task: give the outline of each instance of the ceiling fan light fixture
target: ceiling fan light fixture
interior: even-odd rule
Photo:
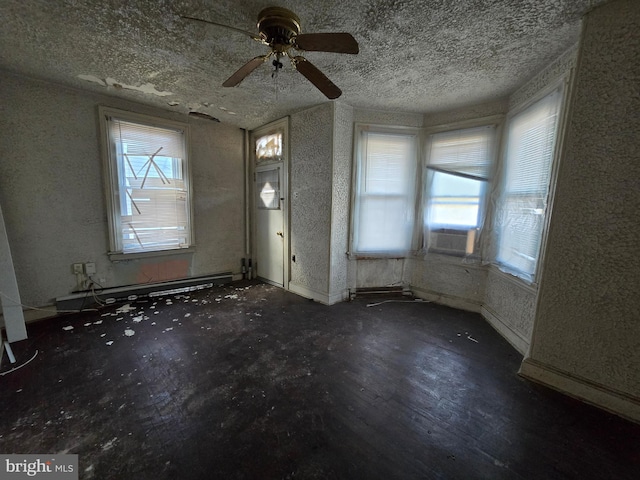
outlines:
[[[259,12],[257,24],[259,35],[255,35],[249,32],[217,23],[186,16],[182,18],[203,22],[222,27],[248,35],[261,43],[269,46],[271,50],[268,54],[256,57],[250,60],[223,83],[223,87],[234,87],[238,85],[256,69],[274,55],[272,78],[277,79],[277,74],[283,66],[280,61],[283,56],[288,56],[291,60],[295,69],[299,72],[329,99],[336,99],[341,95],[342,91],[316,67],[300,55],[293,55],[289,50],[294,49],[298,51],[314,51],[349,54],[357,54],[359,50],[358,42],[348,33],[320,33],[302,34],[300,18],[290,10],[280,7],[267,7]]]

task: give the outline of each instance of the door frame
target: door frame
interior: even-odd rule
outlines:
[[[289,291],[290,273],[290,211],[289,204],[290,200],[289,193],[290,152],[289,129],[289,117],[285,117],[252,130],[249,135],[249,180],[250,188],[248,194],[247,202],[250,206],[251,244],[251,258],[259,263],[257,253],[256,196],[255,185],[257,164],[256,160],[255,143],[260,137],[276,133],[282,133],[283,137],[282,150],[282,159],[262,161],[258,166],[263,166],[280,164],[282,169],[282,183],[280,187],[282,211],[283,217],[283,232],[284,236],[283,249],[283,288]],[[252,278],[256,277],[257,267],[252,270]]]

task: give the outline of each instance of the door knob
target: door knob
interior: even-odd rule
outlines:
[[[283,237],[283,233],[282,231],[278,231],[277,233],[276,231],[276,235]]]

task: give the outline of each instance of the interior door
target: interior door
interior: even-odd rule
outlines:
[[[256,275],[264,281],[280,286],[284,286],[284,213],[283,203],[285,199],[282,193],[283,179],[283,163],[279,163],[256,167],[255,173],[255,189],[256,235]]]

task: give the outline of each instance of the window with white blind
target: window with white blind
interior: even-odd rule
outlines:
[[[541,247],[559,120],[559,114],[562,101],[562,90],[558,89],[511,118],[508,123],[505,156],[503,166],[503,181],[496,216],[496,227],[498,234],[498,243],[497,262],[503,269],[528,281],[534,280]]]
[[[192,245],[190,210],[190,191],[187,152],[187,125],[133,114],[112,109],[101,108],[101,117],[106,143],[106,153],[108,176],[108,195],[110,211],[111,252],[125,254],[182,249]]]
[[[361,127],[357,133],[357,160],[353,247],[356,254],[403,254],[411,249],[414,219],[415,201],[415,186],[417,162],[417,132],[406,133],[397,131],[377,130],[367,127]]]
[[[429,139],[427,149],[425,197],[425,241],[429,249],[454,254],[470,254],[474,253],[479,231],[482,226],[486,187],[492,170],[495,133],[495,126],[483,126],[432,134]]]

